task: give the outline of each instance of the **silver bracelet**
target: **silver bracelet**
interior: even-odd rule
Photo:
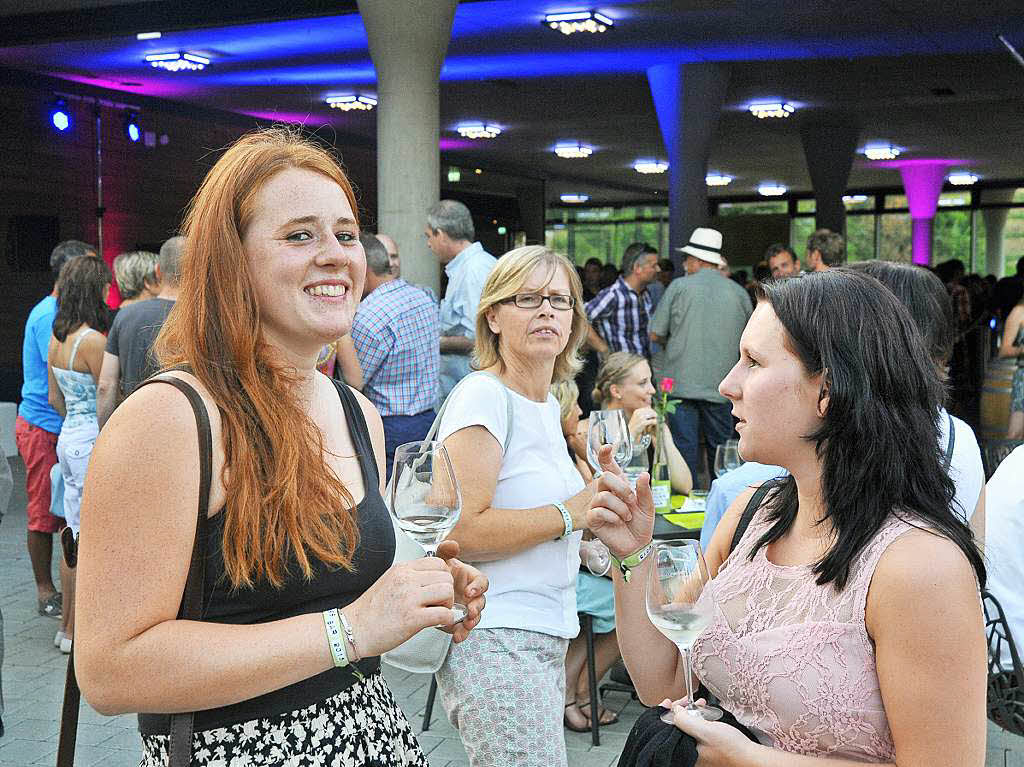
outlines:
[[[343,612],[339,611],[339,616],[344,632],[346,638],[351,646],[355,656],[354,661],[357,661],[361,659],[361,655],[360,655],[356,645],[354,633],[349,621]]]

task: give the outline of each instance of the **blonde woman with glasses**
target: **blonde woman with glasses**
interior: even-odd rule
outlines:
[[[579,632],[575,590],[580,561],[578,551],[594,483],[586,484],[570,458],[562,432],[559,404],[549,390],[551,383],[571,379],[581,366],[577,354],[588,327],[582,305],[582,287],[575,269],[566,258],[538,245],[512,250],[500,259],[486,282],[477,312],[474,360],[478,372],[463,381],[451,394],[437,434],[448,450],[463,489],[462,517],[452,534],[464,556],[486,574],[490,584],[483,619],[467,642],[453,646],[436,679],[449,720],[459,731],[473,767],[566,766],[567,758],[562,725],[565,686],[564,663],[567,645]]]

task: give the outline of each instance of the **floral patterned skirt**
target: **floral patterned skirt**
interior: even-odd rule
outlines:
[[[429,767],[406,718],[381,675],[376,673],[322,702],[268,719],[256,719],[225,727],[196,732],[193,737],[192,767]],[[168,763],[169,738],[165,735],[142,735],[144,752],[140,767],[165,767]]]

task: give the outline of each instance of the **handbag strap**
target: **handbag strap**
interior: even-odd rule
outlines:
[[[760,486],[751,497],[738,522],[729,549],[729,555],[734,550],[742,538],[748,527],[754,515],[763,502],[766,496],[769,491],[780,486],[786,479],[780,478],[767,481]]]
[[[201,397],[194,387],[181,379],[171,376],[157,375],[141,383],[139,387],[156,382],[170,384],[183,393],[190,403],[196,420],[199,444],[200,478],[196,533],[191,555],[188,574],[178,614],[178,619],[201,620],[205,578],[206,550],[208,535],[209,496],[212,482],[212,435],[208,413]],[[74,670],[74,645],[69,656],[56,767],[73,767],[80,700],[80,692]],[[169,758],[168,767],[189,767],[191,763],[194,712],[172,714],[170,718]]]
[[[955,424],[952,415],[947,412],[948,426],[948,440],[944,458],[944,463],[943,467],[945,471],[949,471],[952,461],[955,443]]]

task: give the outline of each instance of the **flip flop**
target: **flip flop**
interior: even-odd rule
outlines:
[[[598,720],[599,726],[607,726],[615,724],[619,721],[619,716],[611,710],[599,705],[599,718]],[[590,721],[590,717],[583,711],[584,707],[590,708],[590,702],[586,700],[583,704],[578,704],[581,713]],[[604,718],[606,714],[610,714],[611,718],[606,720]],[[590,730],[589,724],[586,731]]]
[[[40,600],[38,604],[38,614],[45,617],[56,618],[58,619],[62,617],[62,594],[58,592],[44,600]]]
[[[567,716],[563,712],[563,721],[564,727],[574,732],[581,733],[585,733],[590,732],[591,729],[588,717],[583,716],[587,723],[585,726],[578,726],[572,723]],[[572,706],[577,705],[576,700],[565,704],[565,710]]]

